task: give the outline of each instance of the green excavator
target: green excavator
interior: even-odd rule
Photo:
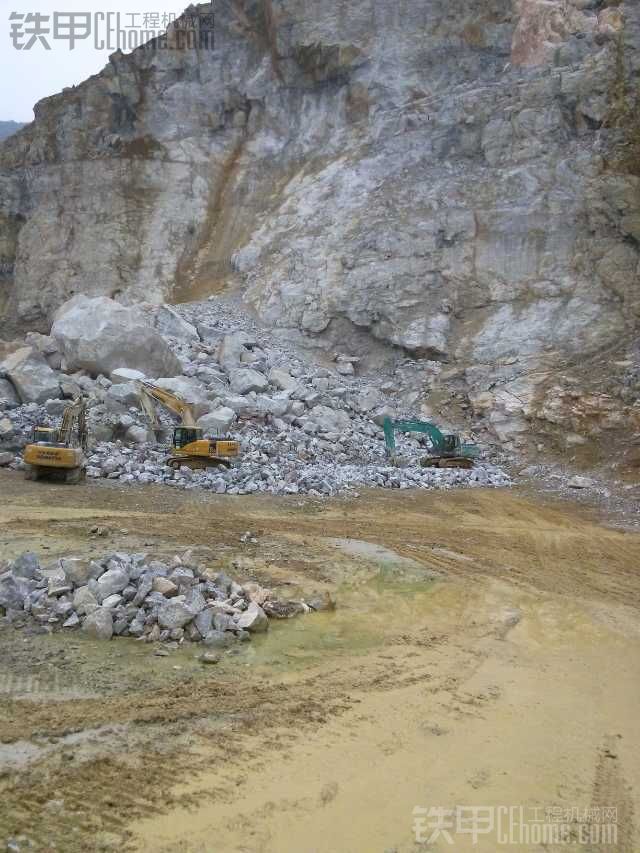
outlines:
[[[410,432],[423,434],[428,436],[430,444],[430,454],[420,461],[421,467],[455,468],[472,469],[480,449],[474,444],[463,444],[458,435],[441,432],[433,423],[416,420],[394,420],[386,418],[383,425],[387,454],[395,463],[397,458],[395,436],[396,432]]]

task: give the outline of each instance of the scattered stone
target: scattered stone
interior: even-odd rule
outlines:
[[[237,622],[238,627],[252,633],[260,633],[268,630],[268,618],[263,609],[256,602],[252,601],[248,606],[246,611],[242,613]]]
[[[231,632],[225,632],[214,629],[207,633],[203,641],[205,645],[215,648],[227,648],[231,646],[235,643],[235,638]]]
[[[110,610],[99,607],[85,618],[83,629],[91,638],[102,640],[108,640],[112,638],[113,634],[113,617]]]
[[[201,340],[196,328],[181,317],[177,311],[168,305],[164,304],[158,306],[154,306],[149,310],[152,317],[152,325],[162,335],[168,337],[187,343]],[[144,309],[148,306],[140,306]]]
[[[120,605],[123,600],[123,596],[117,593],[109,596],[105,598],[102,602],[102,607],[108,609],[114,609]]]
[[[230,382],[232,390],[238,394],[245,395],[251,392],[262,392],[267,390],[268,386],[267,378],[260,372],[251,368],[238,368],[230,371]]]
[[[122,591],[128,584],[129,580],[129,576],[127,572],[124,568],[115,568],[105,572],[97,581],[96,586],[96,596],[101,604],[108,596]]]
[[[334,600],[328,592],[309,598],[305,603],[314,611],[331,611],[335,610],[336,605]]]
[[[73,608],[81,615],[85,615],[96,609],[99,605],[97,599],[90,590],[88,586],[82,586],[75,591],[73,599]]]
[[[152,587],[153,591],[159,592],[159,593],[168,598],[177,595],[179,591],[177,585],[167,578],[163,577],[157,577],[153,579]]]
[[[276,387],[284,391],[293,391],[297,389],[299,384],[297,379],[291,376],[287,370],[279,368],[273,368],[268,375],[269,382]]]
[[[7,572],[0,576],[0,608],[19,610],[23,609],[25,600],[30,591],[28,581],[23,579],[14,577],[11,572]]]
[[[37,555],[31,552],[26,552],[15,559],[11,565],[11,572],[15,577],[24,578],[30,580],[34,579],[39,571],[40,565]]]
[[[210,575],[195,562],[192,552],[188,551],[181,557],[175,557],[170,564],[141,555],[116,552],[95,560],[66,557],[50,568],[42,568],[36,554],[26,553],[0,568],[0,605],[7,617],[7,624],[32,630],[82,627],[89,636],[100,639],[123,636],[135,637],[153,643],[202,642],[211,648],[225,649],[250,639],[251,634],[267,631],[269,618],[288,618],[312,611],[304,602],[277,601],[271,591],[254,582],[241,585],[223,571]]]
[[[211,630],[213,618],[213,611],[210,609],[205,609],[198,613],[194,620],[194,624],[202,638],[206,637],[210,630]]]
[[[168,603],[161,607],[158,613],[158,622],[161,628],[172,630],[182,628],[189,622],[193,620],[195,615],[193,611],[182,602],[178,601]]]
[[[215,664],[219,663],[221,657],[219,653],[209,651],[211,652],[205,652],[199,656],[199,660],[204,664],[208,665]]]
[[[585,489],[592,488],[597,484],[593,479],[583,476],[576,475],[567,482],[567,487],[575,489]]]

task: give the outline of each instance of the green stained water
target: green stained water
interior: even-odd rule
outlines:
[[[432,580],[407,580],[388,570],[382,570],[376,576],[358,584],[343,583],[335,593],[337,605],[336,611],[315,613],[284,620],[271,620],[268,634],[256,636],[234,654],[226,657],[223,667],[232,661],[259,669],[279,673],[299,670],[326,661],[327,657],[362,654],[376,647],[384,647],[390,637],[404,633],[408,626],[415,627],[427,622],[436,582]]]

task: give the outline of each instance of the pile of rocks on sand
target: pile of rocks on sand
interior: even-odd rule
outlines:
[[[108,640],[114,637],[130,637],[149,642],[170,643],[197,642],[216,650],[228,648],[238,642],[251,640],[252,634],[268,631],[269,618],[284,618],[333,608],[333,602],[326,594],[305,600],[278,600],[271,591],[253,582],[240,584],[223,572],[210,572],[196,563],[190,551],[167,562],[146,555],[115,552],[98,559],[66,557],[42,567],[36,554],[28,552],[0,567],[0,614],[4,613],[4,623],[38,633],[81,630],[92,638]]]

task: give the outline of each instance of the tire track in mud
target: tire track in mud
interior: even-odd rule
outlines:
[[[594,810],[616,809],[615,829],[616,833],[615,843],[611,843],[609,838],[603,838],[601,842],[587,846],[587,853],[638,853],[637,836],[634,824],[634,812],[631,788],[623,776],[621,765],[622,741],[620,736],[608,735],[598,752],[591,805]],[[608,823],[603,814],[602,824]]]

